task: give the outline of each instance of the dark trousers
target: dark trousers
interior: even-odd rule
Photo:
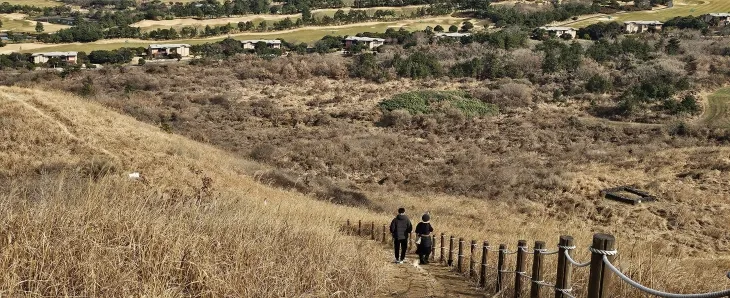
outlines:
[[[431,247],[423,247],[423,249],[419,251],[419,261],[422,263],[428,263],[431,252]]]
[[[408,239],[404,239],[400,240],[394,238],[394,250],[395,258],[398,260],[404,260],[407,250],[408,243]],[[399,251],[400,249],[400,253],[399,255]]]

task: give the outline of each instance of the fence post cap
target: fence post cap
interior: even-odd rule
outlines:
[[[593,235],[593,239],[595,240],[614,241],[615,241],[615,237],[613,235],[601,233],[598,233]]]

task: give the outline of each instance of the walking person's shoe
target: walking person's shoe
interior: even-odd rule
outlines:
[[[399,259],[395,259],[393,262],[393,263],[398,264],[402,263],[401,262]]]

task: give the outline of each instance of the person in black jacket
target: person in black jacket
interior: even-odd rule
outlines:
[[[422,217],[422,222],[418,223],[416,227],[415,232],[420,239],[419,243],[417,247],[417,253],[419,256],[419,263],[422,264],[428,264],[428,262],[432,247],[433,243],[432,242],[431,234],[434,230],[430,223],[430,215],[426,212]]]
[[[398,208],[398,214],[392,221],[390,225],[390,231],[392,235],[394,245],[395,263],[403,264],[407,250],[407,248],[409,235],[412,231],[413,228],[411,222],[405,214],[405,208]]]

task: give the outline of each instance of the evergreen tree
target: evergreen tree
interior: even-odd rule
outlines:
[[[545,55],[542,66],[542,69],[544,73],[553,73],[557,71],[559,66],[558,59],[553,51],[545,51]]]
[[[35,31],[38,33],[42,33],[44,31],[44,27],[42,23],[41,22],[37,22],[35,27]]]
[[[665,47],[665,51],[670,55],[675,55],[680,54],[681,50],[680,44],[680,40],[675,37],[672,37],[669,41],[667,45]]]
[[[471,22],[467,21],[466,21],[462,26],[461,30],[464,32],[469,32],[470,30],[474,28],[474,26]]]
[[[453,33],[458,32],[458,27],[455,25],[451,25],[449,28],[449,32]]]
[[[436,25],[438,26],[435,26],[433,30],[436,32],[443,32],[444,30],[444,28],[440,25]]]

